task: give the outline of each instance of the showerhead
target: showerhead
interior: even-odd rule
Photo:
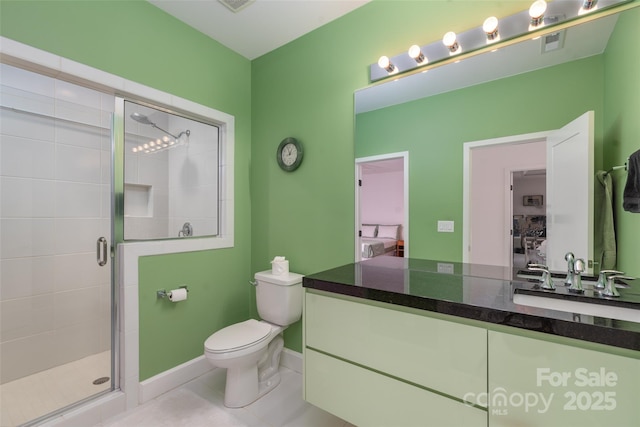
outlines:
[[[135,112],[130,115],[132,119],[142,124],[155,126],[155,123],[151,122],[148,117],[142,114]]]
[[[135,112],[129,116],[134,120],[140,123],[145,125],[149,125],[161,131],[177,140],[184,134],[188,136],[190,135],[190,131],[188,130],[181,132],[177,136],[172,134],[165,130],[159,127],[153,122],[151,122],[147,116],[139,113]]]

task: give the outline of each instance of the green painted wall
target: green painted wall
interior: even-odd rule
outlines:
[[[424,43],[440,39],[447,30],[463,31],[478,25],[478,16],[506,16],[529,7],[529,2],[419,1],[374,1],[252,62],[252,154],[251,177],[252,223],[252,265],[254,271],[269,269],[269,260],[278,255],[285,255],[290,261],[290,271],[308,274],[354,261],[354,131],[353,92],[368,85],[368,66],[383,54],[392,55],[405,50],[411,43]],[[275,152],[280,141],[287,136],[297,137],[303,144],[305,151],[303,163],[297,171],[289,174],[280,170],[275,162]],[[285,330],[286,346],[301,352],[301,327],[299,322]]]
[[[251,278],[251,252],[249,171],[251,154],[251,94],[251,62],[144,1],[13,1],[1,0],[0,5],[0,34],[18,41],[228,113],[235,116],[235,247],[231,249],[149,257],[141,258],[139,266],[140,371],[141,381],[203,354],[203,342],[213,331],[249,317],[252,288],[246,281]],[[182,283],[189,285],[191,299],[178,305],[156,300],[155,292],[159,289],[171,289]]]
[[[636,43],[630,45],[630,41],[640,40],[640,7],[627,12],[619,20],[605,52],[605,74],[604,145],[604,167],[607,169],[613,166],[622,165],[632,153],[640,149],[640,77],[640,49]],[[622,195],[627,174],[622,171],[615,171],[612,176],[614,181],[615,217],[617,230],[618,260],[618,268],[635,277],[640,277],[640,214],[627,212],[622,209]]]
[[[358,115],[356,119],[356,158],[391,152],[409,151],[409,217],[411,234],[409,253],[416,258],[462,261],[462,231],[463,143],[471,141],[557,129],[589,110],[596,112],[596,153],[601,152],[601,138],[603,102],[602,87],[604,77],[602,56],[597,56],[406,103]],[[437,220],[455,220],[455,233],[437,233]]]

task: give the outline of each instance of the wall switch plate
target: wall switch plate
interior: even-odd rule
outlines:
[[[437,272],[440,273],[449,274],[453,274],[454,272],[454,265],[449,263],[437,263]]]
[[[454,221],[443,221],[439,220],[437,224],[437,231],[440,232],[454,232]]]

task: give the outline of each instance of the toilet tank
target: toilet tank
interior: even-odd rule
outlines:
[[[259,272],[255,274],[256,288],[256,300],[258,312],[261,319],[274,324],[282,326],[287,326],[295,322],[301,318],[302,308],[302,274],[290,273],[282,275],[273,275],[269,269],[268,271]]]

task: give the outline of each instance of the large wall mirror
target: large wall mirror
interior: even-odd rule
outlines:
[[[464,143],[557,130],[588,112],[593,112],[593,168],[599,170],[612,159],[627,158],[632,152],[620,153],[614,152],[619,145],[613,134],[618,123],[607,106],[615,105],[618,95],[611,95],[613,87],[618,94],[628,83],[619,71],[640,60],[636,28],[640,25],[640,8],[636,7],[600,16],[545,36],[511,45],[445,65],[368,87],[355,93],[355,158],[405,151],[409,153],[409,208],[411,256],[415,258],[461,261],[465,258],[463,244],[463,178],[466,174],[463,159]],[[518,198],[530,203],[518,217],[506,215],[503,209],[487,201],[480,223],[500,218],[504,227],[494,239],[512,239],[511,233],[527,226],[544,239],[544,210],[546,199],[540,191],[528,190]],[[437,232],[438,221],[451,222],[452,230]],[[529,174],[538,178],[545,171],[532,167]],[[624,179],[624,175],[614,175],[614,180]],[[559,184],[549,181],[547,188]],[[501,177],[498,185],[506,185]],[[625,233],[619,226],[616,233]]]
[[[124,240],[139,240],[215,236],[219,233],[220,130],[218,126],[195,120],[139,103],[124,101],[125,160],[124,171]]]

